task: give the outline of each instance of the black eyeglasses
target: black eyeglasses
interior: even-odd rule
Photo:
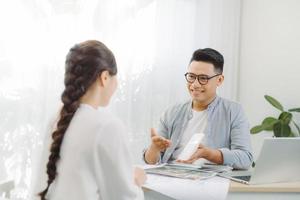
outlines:
[[[217,76],[221,75],[222,74],[218,74],[208,77],[210,76],[204,75],[202,74],[198,75],[191,73],[187,72],[189,73],[186,73],[184,74],[186,79],[188,83],[194,83],[195,80],[198,79],[199,84],[204,85],[206,85],[210,79],[211,79]]]

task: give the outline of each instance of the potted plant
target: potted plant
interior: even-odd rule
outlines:
[[[269,103],[280,111],[281,111],[278,118],[272,117],[270,116],[265,118],[260,125],[255,126],[251,128],[250,132],[252,133],[250,134],[255,134],[260,132],[263,131],[273,131],[275,137],[296,137],[300,135],[300,128],[297,124],[293,119],[293,112],[300,112],[300,108],[296,108],[288,109],[286,112],[281,104],[281,103],[271,96],[265,95],[264,97]],[[291,128],[291,124],[295,125],[296,132],[293,132]]]

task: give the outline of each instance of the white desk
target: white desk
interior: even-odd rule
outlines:
[[[226,198],[230,184],[230,180],[219,177],[213,177],[208,179],[196,180],[185,179],[175,178],[165,176],[153,175],[149,175],[146,183],[144,186],[145,199],[148,200],[155,200],[153,199],[164,200],[177,199],[182,200],[219,199],[226,200]]]
[[[286,183],[276,183],[272,184],[256,185],[247,185],[235,182],[231,182],[227,199],[230,200],[239,200],[247,198],[247,200],[257,199],[266,200],[299,200],[300,198],[300,182]]]
[[[246,200],[244,199],[251,200],[300,200],[300,182],[288,183],[280,183],[260,185],[247,185],[235,182],[231,182],[228,195],[226,200]],[[145,200],[174,200],[174,199],[154,191],[144,189],[145,196]]]
[[[142,189],[144,190],[145,200],[175,200],[172,198],[157,192],[147,189]]]

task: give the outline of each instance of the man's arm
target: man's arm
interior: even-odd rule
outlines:
[[[231,143],[230,145],[230,149],[227,148],[215,149],[210,148],[203,145],[199,145],[197,151],[192,155],[190,159],[184,161],[180,160],[180,162],[187,163],[192,163],[200,158],[204,158],[208,160],[217,164],[222,164],[231,166],[237,169],[248,169],[251,165],[253,161],[253,155],[252,157],[251,147],[250,132],[248,123],[245,115],[240,105],[235,103],[235,107],[232,109],[233,113],[232,119],[230,126],[231,127],[230,138]]]
[[[151,143],[149,147],[144,152],[143,157],[144,161],[148,164],[156,164],[160,162],[162,156],[164,151],[171,145],[171,141],[167,137],[168,133],[168,129],[167,122],[169,117],[170,119],[170,114],[169,109],[164,112],[160,118],[158,125],[158,129],[159,135],[154,128],[151,128]]]
[[[146,150],[145,154],[144,159],[147,164],[155,164],[159,161],[160,157],[160,152],[157,148],[156,149],[152,143],[149,148]]]
[[[171,145],[171,144],[170,140],[166,139],[163,137],[158,135],[153,127],[152,129],[151,127],[151,144],[149,148],[146,151],[144,155],[144,159],[147,164],[155,164],[159,161],[161,152],[163,151]]]
[[[231,134],[230,132],[231,140],[230,149],[226,148],[224,148],[218,149],[222,152],[224,161],[223,164],[232,166],[233,168],[240,169],[248,169],[251,165],[253,161],[253,157],[252,153],[251,144],[250,131],[248,122],[246,117],[242,108],[239,104],[236,104],[234,108],[234,114],[232,117],[233,119],[231,123]]]
[[[201,148],[204,152],[203,154],[203,158],[204,158],[214,163],[219,164],[223,164],[224,160],[223,159],[223,155],[221,151],[217,149],[214,149],[206,147],[205,146],[201,147],[201,144],[198,149],[201,150]]]
[[[197,160],[201,158],[204,158],[214,163],[219,164],[223,164],[223,155],[221,151],[217,149],[215,149],[209,148],[201,144],[200,144],[196,152],[187,160],[176,160],[179,162],[190,164],[191,164]]]

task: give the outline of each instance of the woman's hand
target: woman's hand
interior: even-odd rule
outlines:
[[[140,187],[144,184],[147,178],[144,169],[137,167],[135,167],[134,172],[134,180],[136,185]]]

